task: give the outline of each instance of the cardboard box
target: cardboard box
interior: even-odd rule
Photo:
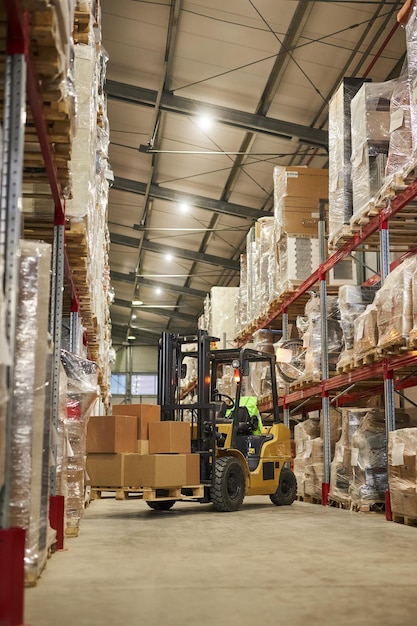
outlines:
[[[112,453],[137,452],[137,418],[133,416],[111,415],[113,416],[90,416],[87,427],[87,453]]]
[[[147,439],[145,440],[139,440],[135,443],[137,443],[137,453],[141,454],[142,455],[149,454],[149,440]]]
[[[416,459],[416,455],[405,455],[404,453],[403,459],[404,463],[401,465],[389,465],[389,475],[390,481],[395,480],[406,481],[414,484],[417,489],[417,476]]]
[[[124,486],[124,463],[125,455],[120,453],[108,454],[102,453],[104,454],[91,454],[87,455],[86,467],[92,486],[104,488],[104,487],[119,488]]]
[[[137,453],[135,454],[128,454],[124,455],[124,475],[123,486],[132,488],[136,489],[142,487],[141,472],[141,463],[143,455]]]
[[[186,454],[186,485],[200,485],[200,454],[197,453],[193,454]]]
[[[191,452],[191,441],[190,424],[187,422],[165,421],[163,422],[151,422],[149,425],[149,454],[154,454],[179,453],[186,454]]]
[[[179,487],[185,485],[187,481],[186,458],[186,454],[151,454],[140,457],[142,487],[161,488],[170,488]]]
[[[160,421],[160,405],[140,404],[131,404],[129,405],[114,405],[112,409],[113,415],[133,415],[137,417],[137,440],[144,440],[148,439],[148,424],[152,422],[156,422]]]
[[[407,516],[411,518],[417,519],[417,494],[415,489],[397,490],[395,489],[390,491],[391,507],[393,513],[400,515]]]

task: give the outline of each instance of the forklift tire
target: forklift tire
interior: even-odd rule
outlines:
[[[224,456],[216,459],[214,481],[210,493],[212,502],[215,509],[222,512],[230,512],[238,510],[244,499],[246,487],[246,479],[244,470],[239,460],[232,456]]]
[[[285,467],[281,470],[278,488],[274,494],[270,495],[270,499],[273,504],[277,506],[291,505],[296,498],[297,486],[296,478],[293,472],[288,468]]]
[[[170,509],[174,506],[175,502],[175,500],[163,500],[159,501],[146,501],[146,503],[151,509],[159,511],[166,511]]]

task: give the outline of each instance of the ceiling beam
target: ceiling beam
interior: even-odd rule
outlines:
[[[217,256],[174,247],[170,247],[143,239],[142,244],[142,250],[159,254],[166,254],[169,249],[176,257],[195,262],[208,264],[230,270],[236,271],[240,271],[240,262],[233,260]],[[131,237],[114,233],[110,233],[110,239],[111,243],[129,247],[138,248],[141,239]]]
[[[185,313],[181,313],[174,310],[166,309],[157,307],[152,309],[146,308],[141,309],[139,305],[138,307],[133,307],[136,313],[143,312],[168,318],[186,322],[194,324],[197,326],[197,316],[191,315]],[[124,308],[132,309],[132,301],[124,300],[116,298],[113,303],[113,306],[116,306]]]
[[[196,116],[202,111],[210,114],[220,123],[249,132],[265,134],[289,140],[298,139],[301,143],[328,148],[328,135],[327,131],[285,121],[211,104],[174,95],[172,92],[163,91],[160,101],[160,110],[168,112],[190,116]],[[158,100],[158,92],[148,89],[111,80],[107,80],[105,84],[105,91],[109,98],[142,106],[154,107]]]
[[[140,286],[153,287],[153,288],[158,287],[164,292],[168,292],[193,297],[204,299],[207,295],[207,292],[202,290],[167,283],[144,278],[141,277],[139,282]],[[111,271],[110,278],[115,281],[133,283],[137,275],[133,272],[123,273],[121,272]]]
[[[270,216],[270,214],[258,209],[223,201],[213,199],[193,194],[178,191],[162,187],[156,184],[151,184],[149,188],[149,195],[151,198],[175,202],[179,203],[186,202],[192,206],[208,210],[212,212],[220,213],[246,219],[256,220],[261,217]],[[121,191],[142,195],[146,195],[148,184],[115,176],[112,188]]]

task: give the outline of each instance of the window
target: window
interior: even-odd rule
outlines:
[[[132,395],[157,395],[157,374],[132,374]]]
[[[126,391],[126,374],[115,374],[111,373],[111,395],[125,395]]]

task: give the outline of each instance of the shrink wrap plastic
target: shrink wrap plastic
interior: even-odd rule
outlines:
[[[319,264],[319,240],[314,238],[294,237],[283,234],[277,245],[279,270],[275,280],[276,284],[275,290],[277,296],[296,289],[299,285],[315,271]]]
[[[413,273],[412,284],[412,315],[413,317],[412,328],[410,331],[410,341],[413,346],[417,341],[417,266]]]
[[[386,161],[388,153],[390,121],[390,102],[397,81],[388,81],[383,83],[364,83],[351,102],[352,171],[353,207],[353,215],[362,210],[382,187],[384,181]]]
[[[387,465],[388,461],[386,428],[384,411],[375,409],[369,411],[362,417],[359,427],[352,437],[351,462],[353,474],[349,492],[352,502],[359,506],[363,504],[369,505],[385,502],[385,493],[388,488],[388,476]],[[405,427],[409,422],[409,417],[405,412],[396,410],[396,425]]]
[[[259,275],[258,292],[257,296],[260,302],[259,309],[259,314],[262,315],[267,313],[270,301],[273,300],[275,293],[274,284],[275,286],[275,278],[278,269],[276,256],[275,239],[275,222],[274,217],[264,217],[257,221],[259,256]]]
[[[67,444],[67,454],[68,458],[67,469],[66,520],[66,534],[71,535],[77,534],[79,523],[83,513],[84,503],[84,487],[86,460],[86,432],[88,420],[91,410],[99,394],[97,383],[97,365],[93,362],[82,358],[61,349],[61,361],[67,377],[67,400],[66,425],[68,437]]]
[[[412,133],[410,103],[410,92],[406,67],[395,84],[391,100],[390,109],[390,139],[388,156],[385,173],[385,182],[388,183],[393,179],[395,175],[402,174],[410,161],[412,152]]]
[[[6,367],[10,362],[10,356],[5,327],[5,313],[6,313],[2,288],[0,286],[0,375],[0,490],[4,482],[5,457],[6,447],[6,418],[8,394],[6,376]],[[3,285],[3,260],[0,258],[0,285]]]
[[[335,239],[338,232],[342,229],[344,224],[349,224],[353,212],[352,203],[351,154],[351,101],[364,81],[361,79],[345,79],[332,97],[329,104],[329,242]]]
[[[48,516],[51,410],[51,363],[52,355],[48,332],[48,323],[50,280],[51,246],[43,243],[23,241],[20,247],[19,284],[17,308],[14,375],[12,396],[13,408],[13,418],[11,426],[11,457],[9,519],[10,527],[26,528],[25,561],[25,584],[30,585],[35,584],[47,558],[47,538],[49,526]]]
[[[215,286],[211,288],[209,296],[206,297],[204,304],[204,319],[205,328],[211,336],[219,338],[221,349],[235,346],[234,340],[236,331],[236,321],[235,317],[236,303],[239,292],[239,287],[221,287]]]
[[[294,459],[294,471],[297,481],[297,495],[304,497],[306,494],[306,487],[311,492],[314,482],[314,471],[311,467],[313,463],[322,463],[323,455],[323,443],[320,437],[320,420],[310,418],[294,426],[294,438],[296,451],[296,455]],[[320,486],[320,494],[321,492],[321,484]]]
[[[408,81],[410,92],[410,107],[411,121],[412,143],[412,156],[415,157],[417,150],[417,8],[415,2],[406,26],[406,43],[407,51],[408,73]]]
[[[319,296],[315,295],[306,303],[305,310],[305,316],[299,316],[297,319],[297,326],[300,332],[304,347],[306,347],[304,378],[308,380],[313,379],[318,379],[321,374],[321,324],[320,301]],[[341,350],[342,342],[342,330],[340,324],[340,312],[338,306],[338,298],[330,296],[327,300],[328,341],[329,365],[330,368],[334,367]]]
[[[347,408],[342,410],[342,416],[341,425],[342,431],[339,441],[336,443],[334,456],[331,465],[331,476],[329,497],[337,502],[347,503],[350,501],[349,488],[353,476],[353,472],[351,463],[352,443],[352,439],[359,426],[361,419],[368,411],[369,409]]]
[[[236,320],[235,335],[238,336],[247,326],[249,321],[248,314],[248,297],[247,274],[247,255],[243,253],[240,257],[240,283],[238,295],[236,302]]]
[[[374,353],[378,342],[377,309],[375,302],[370,305],[368,305],[364,312],[359,315],[354,321],[354,346],[353,351],[354,359],[357,360],[363,359],[370,353]]]
[[[397,345],[402,345],[404,339],[408,337],[413,324],[412,315],[412,286],[413,274],[416,268],[417,261],[416,256],[406,260],[389,274],[380,290],[376,293],[375,302],[377,313],[378,337],[378,348],[387,348]]]
[[[373,302],[376,290],[376,287],[365,287],[345,285],[339,288],[339,297],[340,323],[343,334],[343,351],[340,356],[338,362],[339,366],[349,363],[353,356],[354,340],[354,322],[365,310],[367,305]]]
[[[417,428],[404,428],[389,433],[388,446],[388,479],[390,492],[391,508],[393,513],[399,515],[417,519],[417,467],[416,463],[417,445]]]

